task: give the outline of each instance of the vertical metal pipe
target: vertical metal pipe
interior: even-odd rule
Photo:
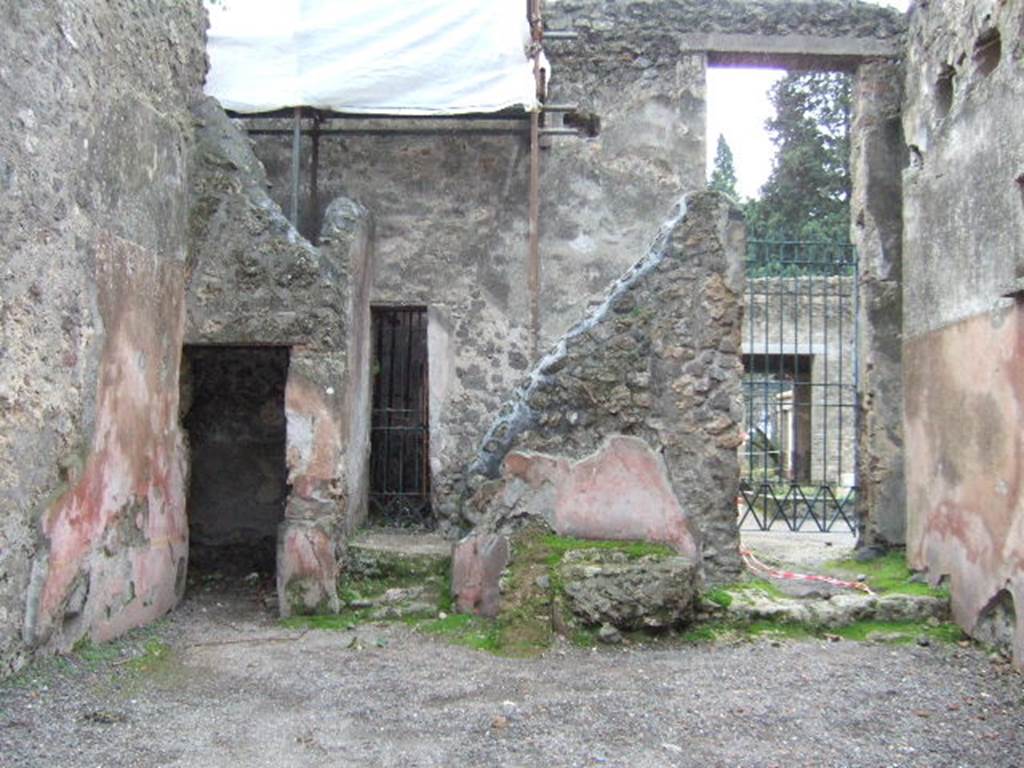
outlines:
[[[302,107],[294,107],[291,170],[291,187],[290,210],[290,219],[294,227],[298,229],[300,171],[301,118],[302,112]]]
[[[540,304],[541,274],[539,244],[540,186],[540,103],[531,113],[530,132],[529,198],[528,203],[529,236],[527,266],[527,285],[529,297],[530,329],[530,354],[533,361],[538,361],[541,327]],[[539,0],[528,0],[527,9],[532,41],[531,52],[538,103],[544,96],[540,59],[543,34],[543,26]]]
[[[529,212],[529,233],[527,279],[530,314],[530,350],[531,358],[535,363],[539,358],[539,347],[541,320],[540,315],[540,265],[539,242],[539,213],[540,203],[539,180],[539,111],[535,110],[531,115],[530,144]]]
[[[311,135],[311,145],[309,191],[308,200],[309,210],[311,215],[310,238],[314,244],[319,244],[318,238],[320,226],[318,178],[319,162],[320,126],[319,113],[314,113],[318,116],[314,117],[313,129]]]

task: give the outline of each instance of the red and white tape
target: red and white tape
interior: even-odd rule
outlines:
[[[750,570],[761,575],[775,579],[801,581],[812,581],[825,583],[837,587],[862,591],[870,595],[875,594],[865,582],[845,580],[830,576],[814,574],[806,574],[772,568],[758,560],[750,550],[740,547],[740,553],[745,563]]]

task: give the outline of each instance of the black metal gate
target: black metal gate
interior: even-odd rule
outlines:
[[[767,530],[778,524],[790,531],[831,532],[838,522],[855,533],[857,418],[857,327],[856,256],[852,246],[844,244],[750,240],[747,253],[747,284],[743,342],[745,439],[740,451],[741,483],[738,510],[741,528]]]
[[[431,528],[434,522],[430,498],[427,326],[426,308],[421,307],[373,307],[372,326],[374,346],[369,505],[370,524],[392,527]]]

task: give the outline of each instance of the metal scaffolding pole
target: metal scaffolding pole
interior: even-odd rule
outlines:
[[[539,245],[540,189],[540,105],[531,112],[530,135],[529,201],[528,205],[529,233],[527,264],[527,285],[529,297],[530,323],[530,357],[535,363],[539,358],[541,323],[540,304],[541,272]],[[529,0],[529,21],[531,26],[533,67],[538,101],[544,97],[540,58],[542,49],[543,29],[539,0]]]
[[[295,107],[293,114],[292,144],[291,175],[290,219],[294,227],[298,229],[300,171],[301,121],[302,111],[301,107]]]

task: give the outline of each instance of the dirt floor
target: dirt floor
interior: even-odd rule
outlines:
[[[589,650],[564,645],[532,660],[501,658],[419,634],[403,624],[366,624],[351,630],[294,630],[281,627],[267,607],[261,585],[236,583],[193,590],[182,606],[161,623],[114,644],[82,648],[72,656],[44,661],[0,685],[0,767],[202,766],[602,766],[1024,766],[1024,678],[980,650],[958,644],[890,645],[849,642],[765,640],[709,645],[616,646]]]

